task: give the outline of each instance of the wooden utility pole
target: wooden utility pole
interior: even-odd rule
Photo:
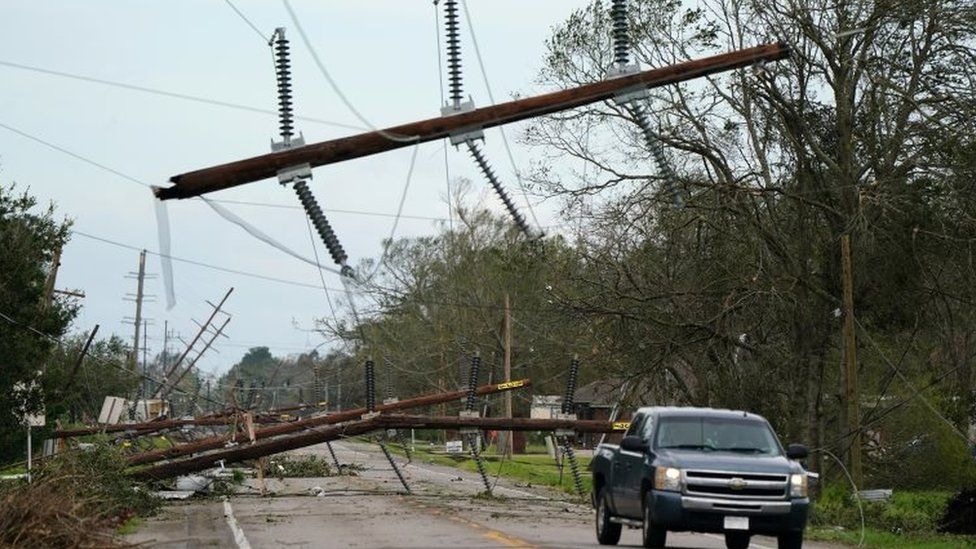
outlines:
[[[860,395],[858,387],[858,377],[853,302],[853,282],[850,235],[845,233],[841,238],[841,252],[843,299],[843,318],[844,365],[843,374],[845,407],[846,411],[846,428],[851,437],[848,464],[853,481],[856,486],[861,487],[862,478],[860,416]]]
[[[55,249],[52,259],[51,266],[46,279],[43,301],[41,305],[42,311],[46,311],[50,307],[55,289],[56,280],[60,264],[60,261],[62,250],[60,246]]]
[[[730,52],[587,84],[538,96],[525,98],[449,115],[303,146],[291,147],[272,153],[178,175],[171,177],[172,187],[155,189],[156,196],[162,200],[188,198],[275,176],[279,170],[306,163],[313,167],[349,160],[448,137],[452,134],[477,128],[485,129],[612,99],[615,95],[633,90],[653,88],[682,82],[763,62],[770,62],[790,57],[789,47],[782,43],[773,43]]]
[[[217,313],[218,313],[235,288],[231,287],[225,295],[217,305],[213,306],[213,311],[207,321],[201,325],[197,333],[180,356],[168,370],[163,377],[161,386],[157,388],[154,398],[158,398],[161,391],[167,386],[170,379],[196,343],[212,322]]]
[[[139,258],[139,267],[137,275],[137,292],[135,298],[136,309],[134,320],[134,336],[132,349],[131,366],[133,371],[138,371],[138,360],[140,344],[140,331],[142,328],[142,308],[145,273],[145,264],[146,250],[141,250]]]
[[[61,391],[62,394],[66,394],[71,387],[79,369],[80,368],[87,353],[100,326],[96,324],[90,333],[64,384],[63,385]]]
[[[169,389],[163,391],[160,396],[161,398],[165,398],[166,394],[176,388],[177,386],[182,380],[195,366],[197,362],[210,347],[217,338],[222,335],[224,329],[231,319],[230,316],[224,320],[222,325],[215,331],[210,339],[206,342],[204,347],[175,380],[169,387]]]
[[[503,326],[504,336],[504,351],[503,366],[504,382],[511,382],[511,345],[512,347],[511,332],[510,305],[509,294],[506,292],[504,296],[504,322]],[[511,457],[514,449],[513,438],[513,434],[510,430],[505,433],[505,444],[504,455]],[[513,409],[512,396],[511,392],[505,392],[505,418],[513,418]]]

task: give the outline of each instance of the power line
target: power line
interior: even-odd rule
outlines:
[[[139,246],[135,246],[102,237],[96,236],[73,228],[72,233],[97,241],[127,249],[139,251],[146,249],[147,253],[153,255],[188,264],[243,276],[300,287],[320,289],[317,285],[265,275],[221,266],[194,260],[174,256],[162,253]],[[332,288],[335,291],[342,291],[337,289]]]
[[[31,325],[20,322],[0,311],[0,317],[9,323],[38,335],[52,342],[60,348],[65,348],[66,344],[59,339],[51,335],[37,329]],[[145,373],[130,369],[126,367],[110,361],[104,361],[90,354],[84,357],[90,361],[110,366],[123,372],[134,375],[157,384],[162,382]],[[173,389],[190,396],[190,393],[175,386]],[[223,406],[223,403],[204,397],[207,401]],[[89,389],[89,393],[93,392]]]
[[[401,212],[395,213],[329,208],[322,208],[323,212],[371,216],[389,218],[396,218],[440,222],[447,221],[450,219],[443,217],[436,217],[404,214]],[[208,199],[212,202],[249,206],[287,209],[304,210],[301,206],[294,205],[251,201],[247,201],[224,199]]]
[[[262,31],[240,10],[233,4],[231,0],[224,0],[227,5],[256,33],[261,37],[263,41],[270,42],[270,38],[264,35]]]
[[[66,72],[7,61],[0,60],[0,66],[4,66],[69,79],[146,93],[161,96],[227,108],[269,115],[277,116],[277,111],[253,106],[165,90],[73,73]],[[360,131],[368,129],[360,126],[311,117],[295,116],[301,120],[331,126]]]
[[[151,185],[143,182],[131,176],[73,152],[43,139],[27,133],[16,128],[0,122],[0,127],[18,135],[46,146],[52,149],[72,157],[78,160],[113,174],[118,176],[123,179],[147,188],[151,188]]]
[[[913,393],[913,397],[921,400],[926,407],[941,420],[956,434],[968,444],[973,444],[972,440],[934,406],[929,400],[922,396],[921,392],[907,377],[898,366],[893,363],[886,354],[871,336],[861,322],[855,317],[855,322],[860,329],[862,334],[871,344],[882,359],[896,374],[909,389]]]
[[[396,215],[391,228],[390,235],[385,244],[380,258],[373,270],[366,279],[367,281],[371,279],[385,263],[389,249],[392,245],[403,210],[410,186],[416,162],[417,154],[419,150],[419,145],[414,145],[408,170],[402,191]]]
[[[289,0],[282,0],[283,4],[312,58],[322,75],[327,81],[334,92],[350,111],[356,117],[371,130],[378,133],[387,139],[399,142],[413,142],[418,140],[418,136],[398,136],[385,131],[377,127],[373,124],[357,109],[343,92],[326,68],[308,37],[297,16],[290,4]]]
[[[463,9],[468,26],[477,60],[486,88],[491,104],[495,105],[495,100],[480,49],[471,17],[466,0],[461,0],[461,4]],[[536,227],[542,230],[541,226],[530,201],[519,171],[517,167],[503,126],[498,126],[505,150],[518,184]]]

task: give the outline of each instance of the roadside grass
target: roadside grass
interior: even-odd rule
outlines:
[[[862,502],[863,506],[865,527],[864,546],[880,548],[908,547],[939,548],[976,547],[976,536],[967,536],[939,533],[938,528],[952,493],[945,491],[920,491],[896,490],[889,502]],[[834,485],[825,487],[813,504],[813,511],[807,533],[808,540],[833,541],[857,545],[860,539],[861,524],[860,513],[848,490],[844,486]]]
[[[509,459],[497,454],[494,447],[489,447],[482,455],[486,462],[487,471],[491,480],[498,476],[536,486],[543,486],[558,489],[570,495],[576,494],[573,478],[567,460],[561,472],[554,459],[545,454],[518,454]],[[433,464],[448,466],[471,472],[477,472],[476,463],[469,453],[459,454],[448,454],[426,448],[418,447],[414,452],[414,459]],[[577,456],[585,494],[591,490],[592,482],[588,471],[589,457]],[[399,455],[404,455],[403,449],[396,445],[391,445],[390,448]]]
[[[865,529],[864,547],[881,549],[910,547],[921,549],[954,549],[962,547],[976,547],[976,537],[931,533],[896,533],[869,527]],[[819,526],[812,526],[807,529],[806,540],[837,542],[856,546],[860,539],[860,532],[859,528],[853,530],[844,528]]]

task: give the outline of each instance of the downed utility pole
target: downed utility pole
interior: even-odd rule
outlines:
[[[216,339],[223,334],[223,331],[232,318],[228,316],[220,327],[214,332],[212,336],[205,344],[203,348],[175,380],[170,385],[168,389],[164,389],[161,393],[161,397],[164,398],[174,389],[175,389],[184,378],[195,366],[198,361],[210,348]],[[199,391],[199,386],[197,388]]]
[[[293,435],[238,446],[182,460],[164,463],[132,472],[132,476],[139,480],[162,479],[208,469],[221,462],[230,463],[253,459],[343,438],[365,434],[374,430],[390,428],[457,429],[466,427],[518,431],[546,431],[572,429],[578,432],[611,432],[617,430],[613,424],[607,421],[515,418],[469,418],[444,416],[381,415],[313,429]]]
[[[292,433],[306,429],[345,422],[357,419],[367,412],[367,408],[358,408],[336,413],[319,416],[256,430],[255,439],[262,439]],[[232,435],[222,435],[168,448],[160,449],[132,456],[128,460],[130,465],[143,464],[224,447],[227,443],[232,441]],[[375,412],[382,412],[407,409],[440,404],[461,399],[467,395],[464,391],[456,391],[421,396],[394,402],[376,405]],[[531,386],[531,381],[526,379],[500,384],[480,386],[476,391],[476,395],[486,395]]]
[[[309,430],[300,434],[237,446],[232,448],[179,461],[168,462],[134,472],[132,476],[139,480],[147,480],[162,479],[208,469],[222,461],[229,463],[258,458],[290,450],[339,439],[345,436],[361,435],[379,428],[379,418],[375,417],[371,419],[361,420]]]
[[[158,431],[186,426],[204,426],[231,425],[239,422],[239,418],[235,416],[212,416],[195,418],[159,420],[136,423],[124,423],[72,429],[62,429],[54,431],[51,438],[68,438],[102,433],[121,432],[131,432],[142,436]],[[278,418],[263,416],[254,418],[255,423],[279,423]]]
[[[660,87],[755,64],[783,59],[790,55],[790,49],[783,43],[763,45],[649,70],[546,94],[360,134],[308,145],[293,147],[251,158],[170,177],[173,187],[155,189],[156,196],[162,200],[189,198],[276,176],[280,170],[303,164],[314,167],[372,155],[420,143],[446,138],[463,129],[489,128],[612,99],[624,90]]]
[[[619,426],[607,421],[593,420],[549,419],[527,418],[506,418],[494,417],[484,418],[445,416],[434,416],[402,415],[383,415],[378,418],[382,427],[392,428],[439,429],[459,429],[469,427],[485,430],[540,431],[570,430],[580,433],[603,433],[619,431]]]
[[[207,328],[212,323],[214,318],[221,309],[226,301],[234,290],[232,286],[216,306],[211,305],[214,309],[207,321],[203,323],[197,333],[180,356],[165,374],[163,378],[163,382],[152,398],[159,398],[168,390],[170,380],[188,354]]]

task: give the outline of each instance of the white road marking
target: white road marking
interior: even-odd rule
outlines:
[[[235,543],[239,549],[252,549],[243,531],[237,521],[235,517],[229,500],[225,499],[223,503],[226,521],[233,534]]]

